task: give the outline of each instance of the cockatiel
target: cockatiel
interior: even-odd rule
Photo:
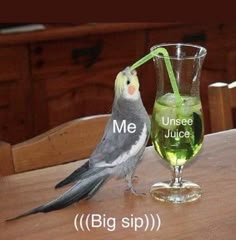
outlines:
[[[90,199],[110,177],[127,178],[128,187],[132,193],[137,194],[132,184],[132,179],[136,166],[140,161],[149,137],[150,127],[150,122],[149,117],[144,107],[140,96],[139,87],[139,82],[136,71],[128,67],[120,72],[118,74],[115,81],[115,98],[113,103],[112,114],[107,124],[101,141],[98,145],[87,162],[62,181],[56,185],[56,188],[75,182],[74,186],[56,199],[44,205],[38,207],[9,220],[17,219],[24,216],[41,212],[48,212],[64,208],[75,202],[77,202],[83,199]],[[132,131],[128,132],[127,129],[121,128],[126,124],[126,126],[133,122]]]

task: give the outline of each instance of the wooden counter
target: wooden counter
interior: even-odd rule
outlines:
[[[234,69],[236,46],[236,24],[185,24],[163,23],[89,23],[78,25],[46,25],[46,30],[24,33],[0,35],[0,139],[14,144],[30,138],[67,121],[89,115],[110,113],[113,100],[114,80],[118,72],[149,52],[149,48],[155,44],[166,42],[185,42],[203,45],[207,48],[208,52],[203,68],[201,82],[201,95],[204,112],[206,133],[210,132],[207,87],[210,83],[218,81],[229,82],[235,80],[236,73]],[[137,69],[140,80],[142,99],[147,110],[151,114],[155,95],[156,87],[155,70],[151,61]]]
[[[0,45],[12,45],[30,43],[41,42],[41,41],[62,40],[97,34],[106,34],[117,32],[131,31],[142,30],[154,29],[158,28],[159,29],[167,27],[185,25],[189,25],[187,24],[165,23],[89,23],[76,25],[74,24],[56,24],[52,25],[46,24],[46,29],[44,30],[34,31],[25,33],[15,34],[4,34],[0,35]]]

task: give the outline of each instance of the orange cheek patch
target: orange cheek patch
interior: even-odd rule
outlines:
[[[131,96],[132,95],[135,93],[136,89],[134,85],[130,85],[128,88],[128,92]]]

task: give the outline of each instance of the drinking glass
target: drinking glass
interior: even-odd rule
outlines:
[[[171,167],[173,172],[173,176],[171,180],[157,183],[152,186],[150,192],[155,199],[167,202],[181,203],[194,201],[200,197],[202,192],[200,186],[190,181],[182,180],[182,174],[184,165],[195,157],[200,150],[202,146],[204,131],[203,115],[199,92],[201,68],[207,52],[205,48],[196,45],[177,43],[175,44],[163,44],[152,46],[151,51],[157,48],[165,48],[169,54],[169,58],[177,84],[180,98],[178,99],[176,95],[173,91],[167,68],[165,62],[166,57],[161,54],[156,54],[154,58],[154,64],[157,75],[157,88],[155,101],[152,115],[151,134],[152,142],[156,151],[162,159],[168,162]]]

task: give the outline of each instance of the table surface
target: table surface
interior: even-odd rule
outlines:
[[[124,191],[126,186],[124,180],[110,180],[90,201],[82,201],[61,210],[45,214],[41,213],[10,222],[5,222],[4,220],[51,200],[66,190],[64,189],[55,190],[54,185],[83,163],[83,161],[76,162],[58,166],[0,178],[0,239],[64,239],[151,239],[173,239],[184,240],[189,239],[194,240],[198,239],[211,240],[224,239],[228,240],[235,239],[236,231],[236,186],[236,129],[205,136],[203,149],[196,159],[189,164],[184,171],[184,178],[195,182],[201,185],[203,189],[203,196],[195,202],[184,204],[177,204],[165,203],[154,200],[148,192],[153,183],[170,178],[170,171],[168,167],[157,155],[152,147],[148,147],[145,152],[143,161],[139,166],[136,173],[139,177],[136,186],[137,191],[146,192],[146,196],[138,197]],[[91,231],[81,229],[79,225],[82,213],[84,217],[81,221],[85,229],[86,217]],[[151,221],[148,227],[146,216]],[[78,230],[77,232],[73,222],[77,223]],[[161,227],[156,231],[159,223]],[[94,220],[92,228],[92,216]],[[151,229],[154,222],[154,230]],[[100,216],[101,222],[97,221]],[[151,220],[153,215],[155,221]]]

